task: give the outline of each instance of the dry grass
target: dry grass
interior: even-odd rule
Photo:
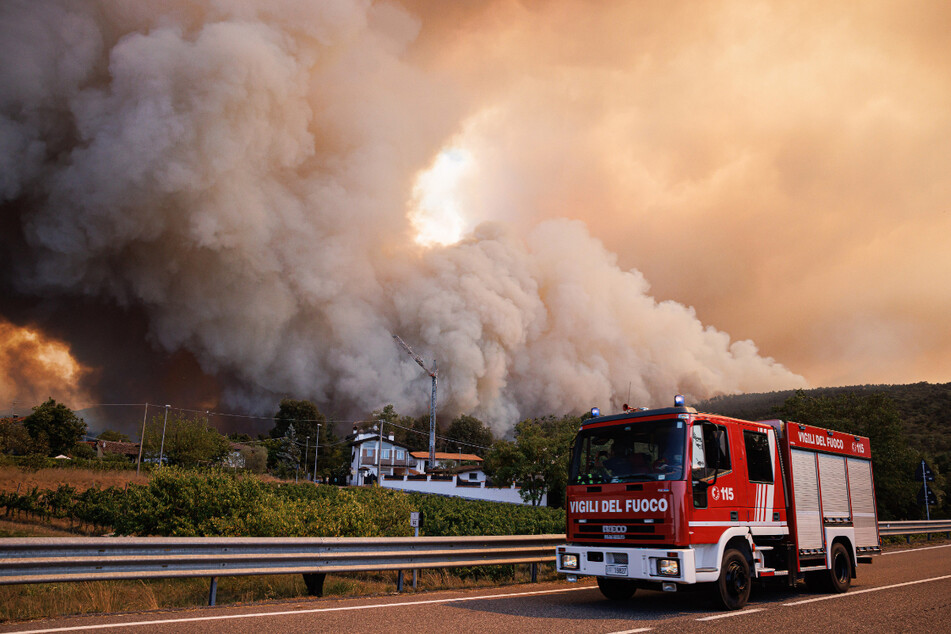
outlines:
[[[5,537],[67,537],[76,536],[78,532],[69,529],[65,522],[60,523],[63,525],[54,525],[50,523],[39,521],[32,522],[28,520],[10,520],[2,519],[0,522],[0,538]]]
[[[205,578],[185,579],[117,581],[0,586],[0,622],[29,620],[67,615],[142,611],[159,609],[207,606],[210,579]],[[247,577],[222,577],[218,578],[217,605],[306,598],[307,592],[301,575],[270,575]],[[323,595],[340,597],[381,595],[396,593],[397,574],[393,572],[369,572],[326,576]],[[483,587],[531,581],[528,566],[518,566],[514,577],[494,581],[489,579],[462,579],[443,570],[422,570],[419,575],[417,590],[412,589],[410,572],[405,573],[404,592],[409,593],[454,588]],[[558,577],[550,566],[542,566],[539,572],[539,581],[549,581]]]
[[[68,484],[79,490],[85,490],[96,486],[104,488],[111,486],[123,487],[129,484],[147,484],[150,478],[146,473],[136,476],[134,470],[115,471],[63,468],[46,468],[32,472],[13,466],[1,466],[0,471],[0,491],[11,492],[18,490],[22,493],[36,487],[40,489],[55,489],[62,484]]]

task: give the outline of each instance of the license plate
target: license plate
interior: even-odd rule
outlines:
[[[607,575],[618,576],[627,576],[628,572],[628,565],[605,565],[605,572]]]

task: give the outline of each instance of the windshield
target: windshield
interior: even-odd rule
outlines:
[[[589,484],[682,479],[686,437],[684,422],[677,419],[659,421],[641,422],[584,430],[576,438],[569,476],[569,484]]]

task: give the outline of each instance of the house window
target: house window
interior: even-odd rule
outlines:
[[[382,455],[383,459],[385,460],[389,459],[390,455],[390,450],[388,449],[384,449]]]
[[[404,458],[404,451],[402,450],[397,450],[396,452],[396,456],[397,460],[403,460]]]
[[[373,458],[374,454],[374,448],[368,448],[367,451],[367,455],[369,458]]]
[[[477,480],[478,478],[478,474],[474,472],[471,472],[468,474],[469,480]]]

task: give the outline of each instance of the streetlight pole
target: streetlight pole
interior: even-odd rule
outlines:
[[[378,486],[381,479],[381,462],[382,442],[383,426],[383,422],[384,421],[380,420],[378,425],[377,458],[376,483]]]
[[[317,423],[317,434],[315,440],[315,448],[314,471],[314,483],[317,484],[317,463],[319,443],[319,436],[321,424]]]
[[[309,436],[305,436],[305,452],[303,455],[303,461],[305,465],[305,480],[309,479],[308,474],[306,467],[307,465],[306,461],[308,457],[309,451]]]
[[[145,405],[145,410],[143,418],[142,432],[140,436],[140,446],[138,454],[137,463],[137,471],[136,469],[137,477],[140,473],[140,468],[144,444],[144,436],[147,416],[148,406],[148,402]]]
[[[163,463],[164,445],[165,436],[167,423],[168,413],[170,406],[169,404],[165,404],[165,414],[164,418],[163,427],[162,438],[160,448],[159,467],[161,467]]]

